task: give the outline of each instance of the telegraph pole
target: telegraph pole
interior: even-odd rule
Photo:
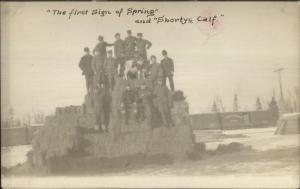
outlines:
[[[281,99],[283,102],[284,99],[282,86],[281,75],[281,71],[285,70],[283,69],[285,68],[280,68],[273,71],[278,73],[279,81],[280,91]]]

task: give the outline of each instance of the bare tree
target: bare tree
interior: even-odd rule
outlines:
[[[257,97],[256,102],[256,110],[262,110],[262,105],[259,97]]]
[[[219,109],[216,103],[216,101],[214,101],[213,104],[212,108],[212,112],[219,112]]]
[[[234,96],[233,109],[233,111],[237,112],[238,111],[239,111],[238,99],[238,95],[236,93]]]

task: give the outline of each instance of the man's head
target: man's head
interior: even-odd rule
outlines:
[[[85,54],[89,54],[90,52],[89,48],[87,47],[85,47],[84,50]]]
[[[133,35],[132,34],[131,30],[127,30],[127,35],[129,36]]]
[[[157,59],[155,55],[151,55],[150,59],[151,63],[156,63]]]
[[[103,36],[99,35],[101,36],[98,36],[98,39],[101,43],[104,39]]]
[[[112,50],[109,50],[107,51],[108,57],[112,57],[113,53],[112,54]]]
[[[120,39],[120,33],[116,33],[115,36],[116,39]]]
[[[137,37],[140,39],[144,38],[143,37],[143,34],[141,33],[137,33]]]
[[[166,50],[163,50],[162,53],[163,56],[166,57],[168,55]]]

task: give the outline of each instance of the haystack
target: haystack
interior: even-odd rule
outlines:
[[[85,157],[89,157],[89,161],[93,162],[91,158],[99,159],[104,158],[113,160],[113,159],[125,157],[131,157],[142,154],[146,158],[150,158],[154,156],[161,155],[167,156],[174,161],[184,161],[193,150],[193,139],[188,116],[188,105],[183,98],[177,98],[173,101],[172,116],[175,126],[168,128],[162,126],[161,121],[156,120],[154,128],[150,123],[146,121],[139,123],[131,119],[128,125],[123,124],[120,118],[120,108],[122,91],[127,84],[133,87],[137,87],[143,83],[147,85],[147,81],[141,80],[134,80],[130,81],[121,79],[117,81],[115,88],[111,93],[112,102],[109,129],[109,133],[100,133],[92,129],[95,122],[95,116],[90,95],[86,96],[83,106],[72,106],[61,108],[57,108],[55,115],[49,116],[45,127],[38,133],[33,142],[32,163],[35,167],[45,166],[49,166],[48,162],[55,160],[54,164],[59,165],[58,160],[68,158],[68,162]],[[100,164],[104,161],[96,161]]]

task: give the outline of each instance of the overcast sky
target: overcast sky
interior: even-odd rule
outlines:
[[[82,104],[86,92],[85,81],[78,66],[79,59],[83,54],[83,47],[87,46],[92,48],[96,45],[98,35],[103,35],[107,42],[113,42],[115,33],[120,32],[124,39],[127,29],[131,29],[133,33],[142,32],[145,38],[151,41],[153,45],[148,54],[155,54],[161,60],[161,50],[166,49],[175,63],[175,88],[183,90],[190,105],[191,113],[197,113],[210,111],[215,96],[219,95],[228,111],[232,110],[233,97],[236,92],[239,98],[239,103],[242,109],[254,109],[255,99],[259,96],[265,104],[271,97],[274,89],[278,96],[278,77],[272,70],[281,67],[286,68],[282,74],[283,86],[285,90],[291,89],[299,84],[299,20],[298,7],[296,3],[282,3],[270,2],[266,3],[228,2],[216,3],[218,2],[200,3],[193,2],[183,3],[150,2],[146,3],[110,3],[106,2],[76,3],[1,3],[1,61],[2,101],[5,107],[12,106],[18,116],[24,115],[34,109],[39,109],[48,114],[54,112],[56,106],[78,105]],[[133,21],[146,16],[123,16],[119,17],[112,15],[103,17],[97,16],[74,16],[70,19],[66,16],[54,16],[46,12],[50,9],[63,9],[68,11],[74,8],[85,10],[100,9],[113,11],[123,7],[125,11],[129,7],[136,8],[158,9],[156,16],[197,18],[197,16],[211,13],[224,16],[219,19],[218,27],[214,30],[209,30],[207,23],[196,22],[192,24],[138,24]]]

